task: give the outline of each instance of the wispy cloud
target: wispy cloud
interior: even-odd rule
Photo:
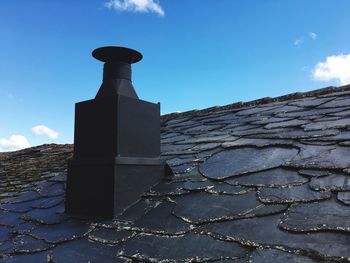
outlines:
[[[309,32],[308,36],[309,34],[309,36],[312,40],[316,40],[317,38],[317,34],[313,32]]]
[[[0,141],[0,151],[8,151],[19,150],[21,149],[30,147],[30,145],[26,137],[22,135],[18,135],[14,134],[7,138],[1,138]]]
[[[294,40],[293,44],[295,45],[293,46],[299,47],[304,43],[304,39],[306,42],[308,39],[308,38],[312,40],[316,40],[318,36],[315,32],[311,32],[311,31],[306,35],[309,37],[305,37],[305,35],[303,35],[300,37]]]
[[[33,126],[32,131],[33,133],[38,136],[46,136],[52,139],[57,139],[59,135],[59,133],[44,125],[38,125],[34,127]]]
[[[146,13],[151,12],[159,14],[160,16],[164,16],[165,14],[163,9],[160,4],[157,0],[111,0],[103,4],[108,8],[112,9],[111,8],[122,11],[126,11],[139,12]]]
[[[294,43],[295,46],[300,47],[303,43],[304,42],[303,38],[299,38],[295,40]]]
[[[341,54],[339,55],[328,56],[324,62],[320,62],[316,64],[313,70],[312,75],[314,80],[319,81],[327,81],[334,80],[338,81],[342,85],[350,83],[350,54]]]

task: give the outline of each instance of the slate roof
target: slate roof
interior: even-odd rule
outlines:
[[[67,217],[64,213],[64,190],[67,162],[72,156],[72,145],[45,145],[16,152],[0,154],[0,262],[126,262],[131,261],[154,262],[236,262],[350,262],[350,146],[350,86],[338,88],[329,88],[306,93],[299,93],[273,99],[268,98],[248,103],[241,103],[199,111],[163,116],[161,131],[162,137],[162,154],[176,174],[173,178],[167,178],[144,195],[140,201],[115,220],[87,220]]]

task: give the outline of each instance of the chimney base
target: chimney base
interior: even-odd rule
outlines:
[[[71,202],[66,202],[66,212],[74,216],[112,219],[121,214],[129,207],[138,201],[144,192],[161,181],[169,172],[169,168],[164,161],[157,158],[143,158],[117,157],[113,161],[86,162],[71,160],[68,164],[68,171],[66,197]]]

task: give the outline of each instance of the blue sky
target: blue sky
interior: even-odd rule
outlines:
[[[241,101],[247,101],[269,96],[276,96],[298,91],[306,91],[331,85],[342,85],[350,82],[350,35],[348,30],[350,23],[350,0],[296,0],[290,1],[254,0],[128,0],[50,1],[46,0],[25,1],[0,0],[0,152],[47,143],[73,143],[74,103],[93,98],[101,85],[102,63],[90,57],[92,49],[107,45],[118,45],[133,48],[143,53],[144,59],[133,66],[133,82],[140,98],[154,102],[161,102],[162,113],[199,109]]]

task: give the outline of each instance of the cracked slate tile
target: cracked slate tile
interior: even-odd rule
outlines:
[[[308,263],[319,262],[317,261],[307,257],[275,249],[266,248],[266,249],[257,248],[251,255],[251,257],[250,262],[255,263],[269,263],[273,261],[274,262],[279,262],[298,263]]]
[[[326,168],[327,169],[342,169],[347,168],[350,163],[350,147],[332,146],[323,146],[309,145],[305,145],[299,144],[301,145],[297,145],[302,149],[299,153],[288,165],[293,166],[298,168],[302,168],[311,169],[311,168],[320,169]]]
[[[160,183],[150,189],[148,192],[144,193],[144,196],[165,196],[180,195],[188,193],[188,191],[185,191],[183,188],[184,183],[182,182],[160,182]]]
[[[308,182],[308,179],[301,176],[296,171],[282,168],[276,168],[268,170],[265,171],[257,172],[246,175],[241,176],[226,180],[226,182],[233,185],[250,186],[278,187],[282,186],[295,185],[299,185]]]
[[[337,197],[337,199],[341,202],[346,205],[350,205],[350,192],[338,192]]]
[[[180,219],[174,216],[172,213],[176,205],[176,203],[165,200],[158,205],[146,213],[134,222],[133,226],[143,230],[143,231],[165,234],[182,234],[191,230],[191,226]]]
[[[85,239],[79,239],[73,241],[67,242],[57,246],[53,249],[52,256],[53,262],[65,263],[78,262],[100,263],[121,262],[125,262],[125,260],[119,259],[116,252],[119,246],[105,245],[100,243]]]
[[[299,186],[290,186],[283,188],[262,188],[258,190],[258,196],[260,201],[264,203],[280,204],[284,204],[300,202],[309,202],[323,200],[328,199],[332,196],[330,192],[323,192],[313,191],[309,188],[308,184],[304,184]]]
[[[246,217],[270,214],[282,211],[286,209],[285,205],[270,206],[260,203],[257,199],[255,191],[250,191],[246,193],[238,195],[218,195],[201,192],[194,192],[190,195],[179,196],[171,198],[176,202],[176,205],[173,213],[187,222],[195,224],[200,224],[210,222]]]
[[[200,172],[206,177],[213,179],[220,180],[239,175],[254,172],[270,169],[285,164],[294,158],[297,154],[298,150],[294,148],[271,147],[261,148],[246,147],[244,148],[237,148],[230,150],[222,151],[210,157],[207,161],[200,165]]]
[[[256,247],[263,246],[269,246],[272,248],[284,248],[287,250],[303,252],[321,259],[327,259],[332,262],[329,258],[338,259],[345,257],[346,258],[350,258],[350,252],[349,247],[350,239],[350,235],[338,232],[314,232],[302,234],[281,230],[278,226],[280,219],[280,214],[261,217],[256,217],[245,219],[221,222],[205,225],[200,228],[205,232],[209,232],[221,239],[226,239],[235,240],[243,244]]]
[[[213,194],[222,194],[231,195],[244,194],[248,192],[249,190],[249,189],[244,187],[233,185],[223,182],[222,183],[220,182],[221,183],[216,183],[211,187],[205,190],[207,192]]]
[[[334,108],[345,107],[349,107],[350,105],[350,98],[344,97],[346,98],[342,98],[340,97],[317,107],[318,108]]]
[[[288,103],[288,105],[297,106],[299,107],[312,108],[331,101],[334,99],[332,98],[304,98],[306,99],[302,99],[296,100],[292,102]]]
[[[282,229],[290,231],[300,232],[321,231],[327,230],[332,231],[337,231],[350,232],[350,221],[345,219],[350,217],[350,208],[344,205],[333,200],[328,200],[326,201],[313,203],[301,204],[292,205],[287,211],[285,215],[281,220],[279,225]]]
[[[311,189],[318,191],[346,191],[350,190],[350,185],[349,183],[350,177],[346,175],[340,174],[335,174],[327,176],[326,177],[312,178],[309,185]]]
[[[38,225],[37,227],[30,231],[30,235],[36,238],[45,240],[47,242],[55,244],[75,239],[80,238],[87,234],[89,230],[89,226],[85,223],[81,221],[75,220],[68,220],[70,221],[65,221],[61,223],[52,225]]]
[[[206,261],[219,260],[226,257],[241,257],[245,255],[248,250],[234,242],[227,242],[216,240],[209,236],[201,235],[189,234],[185,236],[173,236],[151,235],[142,235],[142,234],[126,242],[125,247],[119,252],[124,256],[134,259],[143,261],[149,259],[158,262],[164,260],[180,262],[193,262],[194,258],[197,261]]]

